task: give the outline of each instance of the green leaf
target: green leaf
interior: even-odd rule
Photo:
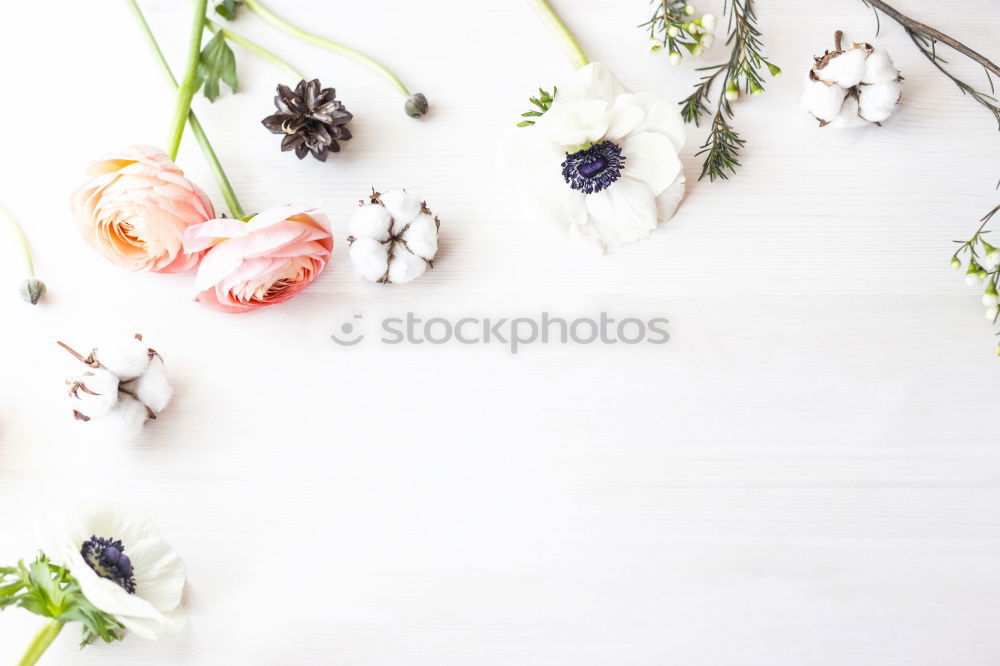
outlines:
[[[27,565],[22,561],[15,567],[0,568],[0,610],[13,606],[18,606],[35,614],[62,622],[80,621],[83,625],[84,645],[99,637],[107,642],[121,639],[124,627],[115,617],[96,608],[83,594],[79,584],[66,568],[52,564],[44,554],[39,554],[35,561]]]
[[[224,34],[220,30],[205,46],[201,53],[198,68],[198,77],[204,84],[203,93],[210,101],[214,101],[220,94],[220,80],[226,83],[233,92],[237,92],[238,84],[235,56],[225,39]]]
[[[558,89],[554,86],[551,93],[539,87],[539,97],[529,97],[529,102],[539,110],[533,109],[521,114],[522,117],[539,117],[549,110],[554,102],[554,98]],[[527,127],[533,125],[534,121],[527,120],[517,123],[517,127]]]
[[[233,21],[236,17],[237,7],[243,3],[243,0],[222,0],[216,5],[215,9],[216,13],[228,20]]]

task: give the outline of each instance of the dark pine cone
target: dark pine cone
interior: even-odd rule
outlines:
[[[278,112],[262,120],[262,124],[273,133],[284,135],[281,145],[282,151],[294,150],[297,157],[302,160],[310,151],[319,161],[325,161],[329,152],[339,152],[340,148],[338,141],[347,141],[352,135],[346,126],[353,117],[335,97],[335,90],[331,88],[322,88],[318,78],[308,82],[301,80],[294,91],[285,85],[278,85],[274,103]]]

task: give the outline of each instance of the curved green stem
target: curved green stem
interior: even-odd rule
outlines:
[[[528,0],[544,23],[548,26],[553,35],[565,49],[574,67],[578,69],[590,63],[580,45],[565,24],[556,13],[548,0]]]
[[[206,26],[210,31],[214,33],[221,30],[225,38],[267,61],[291,75],[296,81],[301,80],[306,80],[307,77],[292,65],[274,53],[253,41],[228,29],[221,26],[210,19],[206,19]]]
[[[27,266],[29,277],[35,277],[34,265],[27,239],[22,229],[12,214],[0,202],[0,218],[2,218],[10,225],[19,241]]]
[[[39,631],[29,645],[27,650],[16,666],[33,666],[45,652],[59,634],[63,627],[63,623],[53,619],[48,621]]]
[[[203,128],[193,111],[189,111],[188,116],[190,126],[212,171],[221,192],[233,217],[239,219],[245,218],[245,213],[238,200],[231,184]],[[177,83],[163,54],[145,18],[135,0],[124,0],[132,12],[142,33],[155,56],[163,74],[173,88],[177,88]]]
[[[178,93],[170,133],[165,148],[171,159],[176,159],[193,98],[200,82],[197,77],[197,71],[200,58],[202,37],[206,18],[207,0],[196,0],[187,57],[186,67],[178,89]]]
[[[410,97],[410,92],[399,78],[383,65],[355,49],[298,28],[273,13],[258,0],[245,0],[245,5],[264,20],[280,30],[301,40],[350,58],[366,66],[387,78],[406,96]]]

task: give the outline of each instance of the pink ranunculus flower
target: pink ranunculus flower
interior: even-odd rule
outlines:
[[[90,163],[86,169],[87,181],[71,196],[71,206],[77,226],[87,243],[112,262],[127,269],[169,273],[187,271],[197,266],[201,258],[200,254],[185,254],[183,250],[183,234],[188,227],[213,219],[216,215],[210,200],[201,189],[185,177],[182,170],[160,149],[149,146],[135,145]]]
[[[288,300],[309,284],[324,268],[334,246],[329,222],[325,214],[308,205],[284,205],[261,212],[246,222],[233,219],[214,219],[191,227],[185,232],[184,249],[189,253],[207,252],[196,274],[197,301],[211,309],[229,313],[241,313]]]

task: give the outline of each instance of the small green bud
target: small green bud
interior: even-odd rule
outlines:
[[[740,91],[736,81],[730,81],[725,90],[725,97],[729,102],[736,101],[739,97]]]
[[[968,268],[966,273],[970,275],[975,275],[980,271],[980,267],[975,260],[970,260]]]
[[[681,29],[676,25],[671,25],[667,31],[668,36],[672,38],[676,38],[680,35]]]
[[[767,63],[767,66],[770,72],[773,77],[779,77],[782,73],[781,68],[771,63]]]
[[[688,16],[693,16],[696,12],[695,6],[691,4],[687,4],[683,9],[683,13]]]
[[[751,95],[755,95],[754,96],[762,94],[764,91],[762,87],[755,80],[751,79],[749,82],[749,87]]]
[[[22,300],[33,305],[37,304],[41,300],[45,293],[46,289],[45,284],[39,279],[33,277],[24,280],[20,286],[19,292]]]
[[[956,257],[953,257],[950,262],[951,267],[956,270],[960,270],[962,266],[962,262]]]
[[[426,97],[421,93],[413,93],[406,101],[404,107],[405,111],[410,117],[419,118],[427,113],[429,106]]]

